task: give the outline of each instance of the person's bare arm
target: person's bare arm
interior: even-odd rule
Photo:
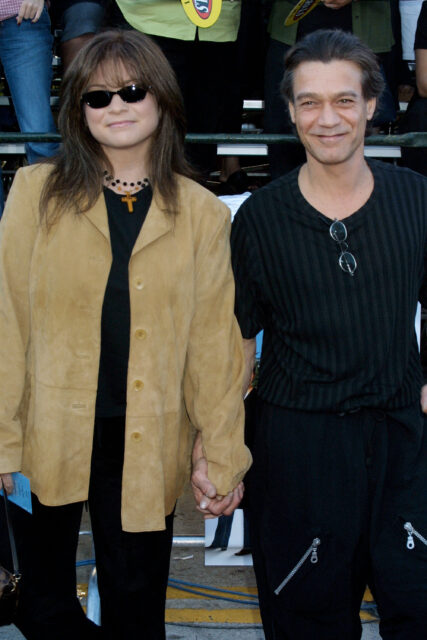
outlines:
[[[336,9],[340,9],[346,5],[351,3],[354,0],[323,0],[324,4],[327,8]]]
[[[245,367],[243,381],[243,387],[242,389],[243,397],[245,397],[247,391],[251,381],[254,368],[255,364],[256,344],[256,339],[254,338],[252,339],[243,339],[243,344]]]
[[[427,49],[415,49],[416,63],[416,81],[418,92],[420,96],[426,98],[427,96]]]

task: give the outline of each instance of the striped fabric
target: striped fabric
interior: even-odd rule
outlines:
[[[375,179],[374,193],[362,208],[344,220],[348,233],[347,244],[359,264],[353,277],[341,270],[338,263],[340,249],[329,233],[330,220],[314,209],[303,197],[298,186],[298,169],[260,189],[242,205],[234,220],[231,239],[234,271],[236,280],[236,313],[244,338],[251,338],[264,328],[264,338],[258,392],[266,401],[290,408],[312,411],[343,411],[360,407],[397,408],[409,405],[419,397],[422,378],[414,327],[417,299],[427,304],[427,283],[424,279],[424,264],[427,234],[427,179],[410,171],[376,161],[368,161]]]

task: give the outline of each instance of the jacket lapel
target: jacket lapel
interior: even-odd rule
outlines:
[[[174,223],[174,215],[166,212],[164,204],[159,196],[153,193],[153,198],[148,212],[140,233],[133,248],[132,255],[138,252],[157,239],[172,230]]]
[[[84,214],[90,221],[106,238],[110,243],[110,237],[108,219],[104,195],[101,193],[97,201],[93,207]]]
[[[162,199],[153,194],[153,199],[140,233],[133,248],[132,255],[136,253],[157,239],[170,231],[174,225],[174,215],[166,212]],[[89,220],[105,237],[110,243],[110,237],[107,212],[103,194],[101,194],[94,206],[84,214]]]

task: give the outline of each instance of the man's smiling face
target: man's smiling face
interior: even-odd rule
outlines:
[[[344,163],[353,157],[355,153],[363,153],[364,139],[367,121],[373,117],[376,104],[375,98],[367,100],[362,95],[362,72],[357,64],[344,60],[333,60],[327,63],[319,62],[303,62],[294,70],[293,87],[293,101],[289,103],[289,107],[291,118],[296,127],[300,138],[306,150],[308,157],[321,164],[332,165]]]

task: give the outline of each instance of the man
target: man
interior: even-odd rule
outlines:
[[[283,75],[285,54],[293,44],[312,32],[321,29],[341,29],[352,33],[357,36],[377,54],[384,68],[384,73],[390,84],[386,89],[375,117],[375,126],[383,126],[396,118],[395,106],[391,88],[394,70],[392,49],[394,42],[392,18],[394,8],[389,0],[324,0],[296,23],[286,26],[285,21],[287,16],[296,4],[296,0],[274,0],[272,7],[267,29],[269,37],[265,71],[265,115],[264,122],[265,130],[272,133],[289,133],[292,125],[283,109],[283,102],[280,92],[280,83]],[[277,177],[294,168],[303,162],[303,151],[299,147],[287,145],[272,145],[269,149],[270,170],[273,178]]]
[[[256,333],[264,329],[251,488],[251,536],[266,640],[353,640],[361,636],[359,609],[366,583],[372,587],[381,617],[381,631],[383,639],[408,640],[425,637],[427,622],[427,444],[419,398],[422,381],[414,323],[417,300],[427,303],[424,261],[427,237],[427,180],[408,170],[364,159],[364,136],[367,123],[372,119],[384,84],[374,54],[352,34],[337,31],[316,31],[297,43],[288,54],[282,87],[293,122],[306,152],[306,164],[251,195],[237,214],[232,229],[232,248],[236,287],[236,312],[245,341],[248,379],[252,368]]]

